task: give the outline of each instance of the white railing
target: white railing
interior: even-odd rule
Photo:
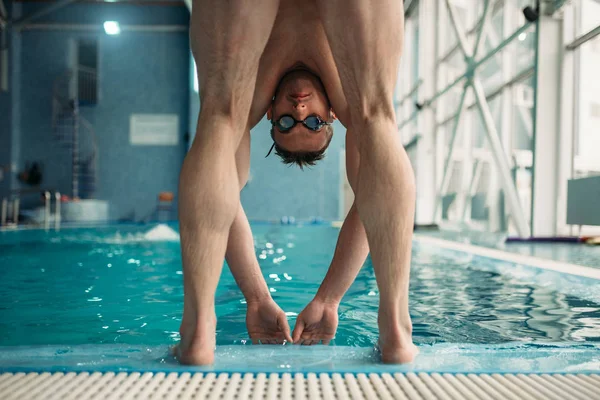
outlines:
[[[20,195],[13,195],[12,199],[6,198],[2,198],[0,209],[0,228],[16,228],[19,224],[20,200]],[[50,191],[45,191],[43,195],[44,199],[44,206],[43,223],[44,229],[49,230],[51,225],[52,213],[52,196],[55,200],[54,215],[54,227],[57,232],[60,228],[62,220],[61,213],[61,195],[59,191],[55,192],[54,197]]]

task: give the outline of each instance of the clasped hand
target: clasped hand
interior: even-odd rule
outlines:
[[[263,300],[247,303],[246,323],[249,335],[253,343],[272,344],[280,344],[286,341],[296,344],[311,345],[320,343],[327,344],[334,338],[338,323],[338,303],[328,303],[314,298],[297,317],[293,333],[290,335],[290,327],[284,311],[270,297]]]

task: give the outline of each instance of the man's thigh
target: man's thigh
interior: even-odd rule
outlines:
[[[227,107],[221,111],[237,113],[242,112],[248,113],[254,90],[259,61],[270,35],[278,9],[279,0],[259,0],[255,1],[235,0],[195,0],[193,3],[190,33],[191,46],[197,66],[199,83],[203,110],[207,107]]]
[[[393,92],[402,49],[404,17],[403,1],[399,0],[370,1],[366,0],[317,0],[320,14],[335,61],[352,118],[363,117],[372,112],[393,112]]]

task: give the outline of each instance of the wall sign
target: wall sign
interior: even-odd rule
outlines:
[[[179,124],[179,117],[175,114],[132,114],[130,117],[130,143],[133,145],[143,145],[168,146],[177,145],[179,141],[179,136],[178,132]]]

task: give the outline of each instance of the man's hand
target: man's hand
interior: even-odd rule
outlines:
[[[338,324],[338,303],[327,303],[314,298],[298,316],[293,334],[293,339],[295,344],[300,344],[307,345],[318,344],[321,340],[326,346],[334,338]]]
[[[284,311],[277,305],[273,299],[269,297],[267,299],[255,302],[248,302],[247,309],[246,321],[248,333],[254,344],[262,343],[263,344],[281,344],[285,341],[292,342],[290,334],[290,328]]]

